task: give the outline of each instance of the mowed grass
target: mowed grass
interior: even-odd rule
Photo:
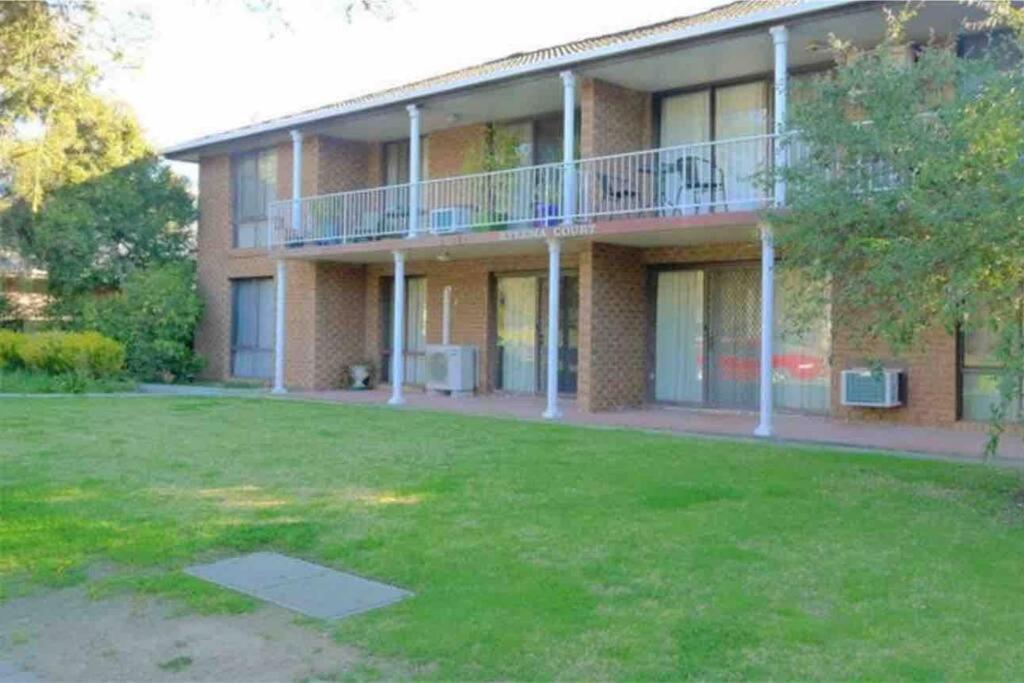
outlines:
[[[232,612],[254,608],[256,602],[182,576],[186,564],[261,549],[277,550],[410,588],[414,599],[336,624],[336,636],[377,656],[400,658],[422,676],[444,679],[864,678],[873,679],[1023,679],[1024,670],[1024,517],[1012,497],[1021,475],[994,468],[772,446],[387,409],[266,400],[167,398],[50,398],[0,401],[0,578],[8,595],[85,581],[97,595],[128,589],[180,599],[185,609]],[[89,567],[105,567],[115,575],[89,579]]]

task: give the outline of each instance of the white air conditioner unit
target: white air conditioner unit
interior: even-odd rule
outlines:
[[[427,389],[437,391],[449,391],[455,393],[462,393],[471,392],[475,389],[476,355],[476,349],[472,346],[446,345],[428,345],[426,351],[427,381]]]
[[[453,206],[435,209],[430,211],[430,230],[434,233],[447,233],[467,230],[472,224],[472,208],[465,206]]]
[[[841,403],[845,406],[888,408],[898,407],[903,404],[904,392],[904,372],[898,369],[883,369],[878,371],[867,368],[856,368],[841,371]]]

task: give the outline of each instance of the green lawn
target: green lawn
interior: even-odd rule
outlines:
[[[253,601],[190,580],[178,571],[189,562],[270,548],[392,582],[417,592],[415,599],[337,624],[337,637],[384,658],[402,658],[430,677],[449,679],[627,678],[1024,679],[1024,513],[1011,499],[1020,475],[985,467],[508,421],[419,412],[252,399],[128,398],[0,400],[0,580],[8,595],[87,580],[97,595],[125,588],[173,596],[196,610],[231,611],[253,609]],[[86,579],[89,566],[113,566],[114,578]]]

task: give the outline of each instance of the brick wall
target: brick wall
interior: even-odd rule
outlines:
[[[326,263],[289,261],[287,265],[286,336],[286,385],[298,388],[325,388],[339,385],[341,365],[360,360],[365,356],[363,329],[365,322],[365,268]],[[230,377],[231,279],[275,276],[276,265],[264,249],[233,249],[231,162],[228,156],[202,157],[199,172],[198,288],[206,307],[197,332],[196,349],[206,360],[203,376],[220,380]],[[365,184],[369,174],[369,147],[361,143],[309,136],[303,142],[303,195],[357,188]],[[291,197],[291,144],[277,146],[277,197]]]
[[[366,323],[366,267],[359,265],[320,263],[316,267],[315,334],[314,367],[310,385],[317,389],[335,387],[339,385],[343,366],[366,361],[364,330]]]
[[[452,286],[451,330],[450,343],[474,345],[478,351],[478,388],[484,392],[493,390],[496,370],[495,345],[495,307],[491,283],[495,275],[510,273],[546,273],[547,259],[546,254],[446,262],[428,261],[409,261],[406,265],[406,276],[422,276],[426,278],[427,294],[427,342],[431,344],[441,343],[442,337],[443,292],[446,286]],[[365,342],[368,357],[379,362],[381,350],[381,296],[382,280],[394,272],[391,264],[375,264],[367,268],[366,293],[366,319]],[[579,261],[574,254],[563,254],[562,270],[575,270]]]
[[[430,134],[428,138],[427,173],[430,179],[461,175],[467,172],[466,161],[471,152],[482,144],[485,138],[486,125],[482,124],[474,124],[443,130]]]
[[[653,122],[651,93],[633,90],[597,79],[583,78],[580,87],[580,153],[583,158],[634,151],[649,148],[653,142],[652,131]]]
[[[646,290],[646,271],[642,250],[606,244],[592,243],[581,253],[579,262],[580,290],[579,376],[577,400],[584,411],[598,411],[642,404],[645,399],[647,382],[646,377],[648,305]]]
[[[833,325],[831,395],[832,415],[848,419],[893,422],[924,425],[950,425],[957,421],[957,364],[955,336],[939,326],[921,335],[917,348],[898,356],[893,355],[886,345],[878,341],[863,340],[851,330],[852,323],[839,322]],[[894,409],[879,409],[844,407],[840,402],[840,372],[844,369],[870,365],[876,360],[886,367],[903,368],[907,373],[907,405]]]
[[[363,142],[324,137],[318,137],[316,173],[316,190],[320,194],[362,189],[370,187],[371,174],[370,169],[370,144]]]

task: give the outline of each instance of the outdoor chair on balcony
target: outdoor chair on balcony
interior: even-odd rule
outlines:
[[[639,193],[637,179],[617,174],[601,173],[599,177],[600,179],[602,203],[606,205],[612,203],[612,211],[622,210],[624,204],[628,206],[636,206]]]
[[[672,215],[683,215],[685,209],[691,209],[698,214],[702,208],[711,211],[717,201],[722,202],[724,210],[728,210],[725,179],[723,169],[709,160],[700,156],[684,155],[668,165],[667,175],[676,175],[674,200],[670,203]],[[703,199],[707,195],[707,202]]]

